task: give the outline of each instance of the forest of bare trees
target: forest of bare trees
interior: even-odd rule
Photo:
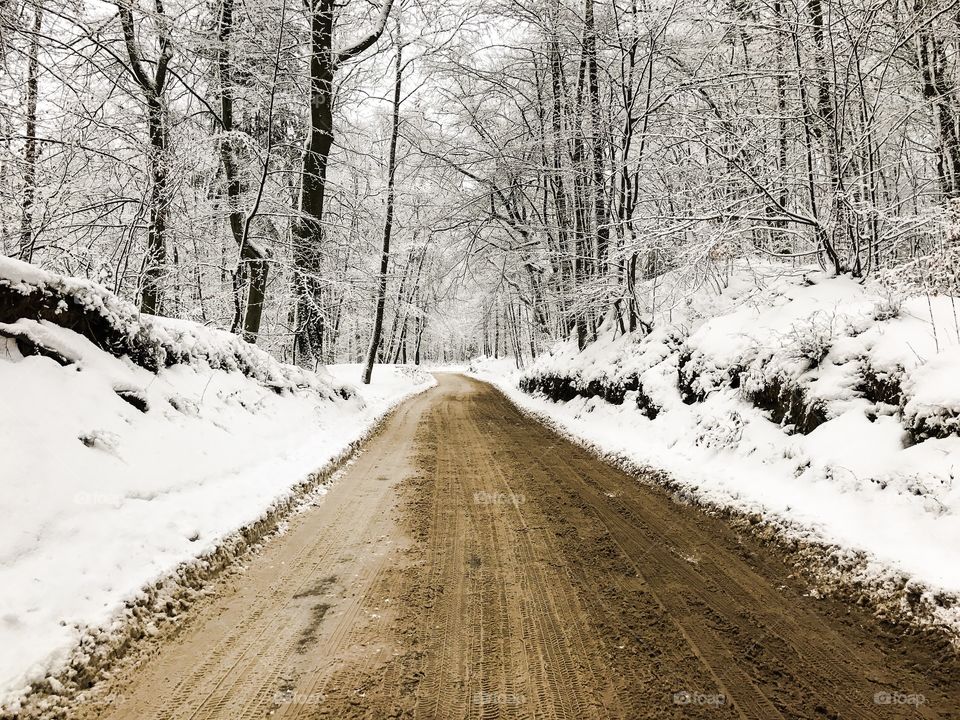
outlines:
[[[0,240],[2,253],[98,282],[149,312],[223,327],[301,365],[338,361],[443,362],[480,353],[531,357],[562,336],[588,343],[605,319],[624,331],[648,329],[666,293],[658,293],[657,279],[669,272],[696,286],[741,257],[818,263],[827,271],[956,290],[955,215],[960,197],[960,128],[957,97],[960,6],[956,0],[827,0],[695,3],[629,0],[488,0],[480,4],[423,0],[305,0],[216,0],[196,5],[174,0],[75,2],[71,0],[4,0],[0,10]]]

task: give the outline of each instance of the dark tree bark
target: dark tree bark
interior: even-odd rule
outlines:
[[[414,302],[419,294],[420,285],[426,252],[426,245],[416,253],[417,261],[417,267],[416,274],[413,280],[412,288],[407,294],[407,305]],[[403,313],[403,318],[401,327],[400,342],[397,348],[398,355],[402,346],[403,351],[404,361],[406,363],[406,354],[408,314],[405,306]],[[399,356],[395,354],[393,362],[396,363]],[[411,252],[410,262],[412,262],[415,254]]]
[[[26,140],[24,150],[24,183],[22,207],[20,243],[20,258],[31,263],[35,245],[33,229],[33,214],[36,195],[36,170],[38,151],[36,132],[37,114],[37,103],[39,86],[38,71],[39,40],[42,23],[42,10],[38,5],[34,11],[34,20],[28,58],[26,109]]]
[[[950,78],[947,69],[948,58],[944,40],[938,36],[927,22],[926,1],[915,0],[914,9],[922,28],[917,34],[917,52],[923,96],[931,106],[935,120],[939,151],[937,161],[938,178],[945,198],[948,202],[960,199],[960,134],[958,128],[957,88]]]
[[[226,188],[229,225],[240,255],[234,281],[236,308],[232,331],[237,333],[242,326],[244,339],[252,343],[256,342],[260,328],[269,266],[263,248],[249,240],[247,229],[249,225],[240,204],[244,189],[239,175],[237,154],[232,135],[235,129],[234,118],[234,88],[233,71],[234,61],[231,56],[230,45],[234,24],[234,0],[223,0],[219,22],[217,64],[220,86],[221,120],[224,138],[221,144],[220,153]]]
[[[158,314],[162,312],[162,297],[161,278],[166,262],[166,238],[170,199],[168,183],[168,127],[165,97],[168,65],[173,55],[173,49],[166,26],[166,18],[161,0],[154,0],[156,13],[159,17],[159,54],[151,73],[147,73],[147,65],[136,37],[134,20],[129,0],[118,0],[117,4],[129,63],[128,68],[140,88],[145,100],[149,141],[148,160],[151,182],[147,249],[144,262],[144,275],[140,304],[141,313]]]
[[[377,27],[357,43],[339,52],[333,52],[332,42],[335,1],[331,0],[309,0],[311,20],[310,81],[310,125],[301,174],[300,218],[294,227],[294,294],[296,299],[295,354],[298,362],[305,363],[323,356],[323,315],[320,300],[321,255],[323,239],[322,223],[328,160],[334,139],[333,116],[334,77],[338,66],[363,52],[375,43],[383,33],[393,0],[386,0]]]
[[[397,43],[391,132],[389,149],[386,208],[380,268],[378,277],[376,305],[372,335],[362,379],[364,384],[369,384],[381,341],[382,329],[390,254],[390,245],[393,222],[395,195],[396,157],[400,123],[400,111],[402,76],[402,45]]]
[[[605,153],[602,126],[594,11],[594,0],[585,0],[585,50],[588,91],[587,95],[590,108],[591,144],[593,167],[593,188],[596,272],[601,275],[605,274],[609,250],[609,236],[608,215],[606,199],[606,184],[603,170]]]
[[[401,309],[406,302],[407,286],[409,277],[413,267],[413,252],[409,251],[400,279],[397,291],[393,318],[390,333],[386,340],[382,344],[378,355],[381,363],[392,362],[396,363],[400,353],[400,347],[398,343],[402,317]]]
[[[560,18],[559,2],[555,2],[553,8],[552,26],[550,30],[550,49],[551,107],[550,111],[553,148],[552,157],[553,164],[550,182],[556,220],[559,250],[561,254],[560,269],[560,281],[561,295],[566,296],[575,285],[574,261],[570,261],[576,251],[570,247],[569,221],[567,203],[567,191],[564,178],[563,155],[562,149],[565,142],[564,133],[563,103],[566,92],[566,86],[558,35]],[[560,311],[565,332],[571,330],[571,321],[568,316],[565,297],[562,297],[563,306]]]
[[[414,364],[419,366],[421,361],[421,349],[422,341],[426,328],[426,318],[422,315],[418,315],[416,322],[416,339],[414,357]]]
[[[843,188],[837,148],[836,111],[834,105],[834,96],[828,79],[824,13],[823,0],[809,0],[808,6],[814,43],[814,64],[816,95],[815,110],[818,122],[811,127],[822,147],[826,160],[831,201],[830,214],[835,221],[833,237],[828,233],[822,221],[817,225],[817,235],[821,249],[837,274],[845,271],[847,267],[837,250],[836,239],[844,239],[848,231],[844,221],[841,199]]]
[[[780,218],[781,213],[780,208],[788,207],[789,195],[786,177],[788,170],[787,100],[786,77],[786,59],[784,28],[784,8],[781,0],[774,0],[773,13],[777,27],[776,38],[776,98],[777,118],[776,159],[777,181],[781,188],[776,199],[780,207],[770,207],[768,211],[770,215],[778,217],[770,223],[776,229],[773,235],[778,245],[774,249],[781,252],[788,250],[784,246],[789,240],[785,232],[787,225],[786,221]]]

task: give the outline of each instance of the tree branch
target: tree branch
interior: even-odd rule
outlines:
[[[393,0],[385,0],[377,26],[367,35],[353,45],[343,50],[336,52],[334,58],[334,68],[363,52],[375,43],[383,33],[392,7]]]
[[[144,68],[139,48],[136,41],[133,16],[128,0],[117,0],[116,4],[118,9],[125,43],[130,61],[130,68],[134,77],[143,89],[156,93],[156,88],[153,81],[147,74]]]

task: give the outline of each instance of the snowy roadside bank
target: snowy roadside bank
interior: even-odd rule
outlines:
[[[634,475],[653,473],[660,485],[699,505],[720,512],[731,511],[757,530],[756,519],[765,524],[801,553],[802,563],[815,573],[826,592],[835,586],[857,600],[860,594],[890,619],[924,626],[939,625],[955,638],[960,637],[960,609],[956,573],[960,532],[955,523],[928,518],[908,500],[902,503],[869,494],[853,494],[816,483],[812,488],[786,474],[778,476],[762,463],[730,458],[721,453],[679,454],[662,441],[649,441],[636,411],[597,400],[576,399],[558,403],[539,395],[527,394],[518,388],[519,374],[509,361],[508,367],[492,368],[486,363],[478,364],[467,374],[496,386],[523,411]],[[843,527],[848,519],[853,527]]]
[[[892,315],[875,309],[886,300],[847,278],[813,282],[794,279],[771,283],[777,301],[771,305],[768,294],[754,305],[735,283],[708,304],[701,295],[675,325],[663,323],[650,334],[616,335],[609,331],[581,352],[571,343],[562,343],[521,372],[509,361],[476,360],[472,374],[496,385],[519,407],[546,420],[561,432],[628,468],[665,470],[670,488],[708,507],[756,517],[792,541],[830,548],[820,570],[834,576],[823,580],[843,584],[869,596],[880,610],[902,620],[941,625],[960,636],[960,488],[955,479],[960,467],[960,439],[954,434],[959,366],[955,356],[958,340],[949,297],[908,299]],[[681,323],[687,327],[678,342],[668,337]],[[816,363],[798,352],[797,345],[817,356]],[[773,403],[765,381],[777,388]]]
[[[86,337],[41,317],[11,317],[8,302],[0,329],[0,500],[4,516],[0,532],[0,708],[14,713],[21,699],[38,684],[57,692],[63,682],[81,687],[123,639],[152,631],[151,612],[179,613],[184,588],[193,588],[270,530],[306,488],[322,494],[316,486],[398,402],[435,384],[432,376],[405,368],[377,367],[371,387],[359,386],[348,367],[310,373],[283,365],[227,333],[184,322],[143,318],[98,286],[41,272],[6,258],[0,266],[0,283],[11,297],[65,292],[64,315],[81,306],[106,322],[131,347],[178,354],[175,362],[159,362],[156,371],[100,348]]]

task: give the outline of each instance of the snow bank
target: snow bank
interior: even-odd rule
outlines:
[[[212,368],[239,372],[279,391],[308,387],[330,390],[316,375],[296,367],[279,363],[267,353],[227,332],[186,321],[143,315],[132,305],[120,299],[98,284],[45,271],[15,259],[0,256],[0,335],[17,334],[34,351],[45,352],[43,346],[36,347],[26,328],[12,329],[7,325],[23,318],[49,322],[82,335],[113,355],[126,357],[131,362],[152,371],[175,365],[201,362]]]
[[[49,293],[55,309],[57,292],[66,293],[65,305],[86,304],[142,356],[160,358],[155,372],[125,355],[114,356],[83,335],[42,318],[14,317],[9,303],[3,305],[0,340],[0,499],[4,520],[0,528],[0,706],[12,710],[34,683],[63,672],[80,644],[97,631],[124,624],[146,588],[184,564],[214,552],[225,537],[258,519],[306,478],[345,452],[402,398],[434,384],[431,376],[401,368],[377,367],[372,387],[349,387],[327,372],[313,373],[283,365],[231,335],[187,323],[138,316],[132,308],[97,286],[51,275],[14,261],[0,258],[0,283],[22,295]]]
[[[828,278],[816,271],[778,273],[770,266],[761,282],[744,268],[732,275],[729,286],[702,290],[656,322],[650,334],[616,335],[610,328],[580,353],[574,343],[562,343],[521,373],[504,362],[478,361],[473,367],[479,377],[496,382],[519,406],[548,418],[565,432],[628,464],[665,469],[686,493],[709,505],[758,514],[794,535],[835,547],[857,559],[855,579],[890,597],[913,598],[904,615],[923,609],[929,620],[960,630],[960,609],[949,596],[960,594],[960,486],[955,479],[960,467],[960,341],[952,297],[917,297],[894,303],[880,286],[864,286],[848,278]]]

